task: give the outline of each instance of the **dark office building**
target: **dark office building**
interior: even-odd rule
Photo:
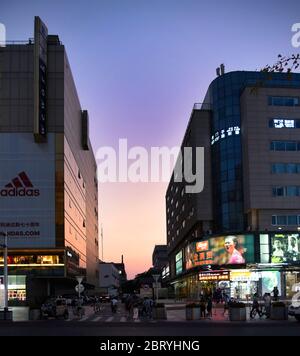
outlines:
[[[197,194],[188,194],[185,190],[185,182],[177,183],[173,174],[166,195],[167,223],[167,239],[170,277],[178,295],[194,297],[203,292],[211,293],[217,288],[225,289],[232,297],[245,298],[257,291],[261,294],[271,291],[275,285],[279,287],[281,295],[291,297],[293,286],[300,281],[300,184],[300,160],[299,156],[300,144],[300,74],[275,73],[271,76],[262,72],[231,72],[217,77],[210,85],[203,103],[194,106],[181,147],[204,147],[205,168],[204,175],[204,190]]]
[[[168,245],[155,245],[152,256],[152,260],[153,268],[160,270],[166,265],[168,261],[167,246]]]

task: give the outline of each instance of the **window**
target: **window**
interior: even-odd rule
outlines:
[[[288,216],[287,219],[288,225],[297,225],[298,223],[298,219],[296,215],[292,216]]]
[[[277,187],[274,187],[273,190],[273,196],[290,196],[288,197],[295,196],[299,196],[300,194],[300,186],[281,186]]]
[[[275,151],[299,151],[300,149],[300,142],[292,141],[272,141],[270,145],[270,150]]]
[[[272,173],[277,174],[282,173],[286,173],[286,165],[284,164],[278,163],[274,163],[276,164],[272,164]]]
[[[287,223],[287,217],[285,216],[277,216],[277,224],[280,225],[286,225]]]
[[[268,105],[277,106],[299,106],[299,97],[278,96],[277,96],[269,96],[268,99]]]
[[[290,174],[299,174],[300,172],[300,164],[298,163],[276,163],[272,164],[272,173],[277,174],[287,173]]]
[[[182,228],[185,228],[186,224],[186,221],[184,219],[182,223]]]
[[[273,215],[272,218],[272,225],[275,226],[295,225],[300,225],[300,215],[286,215],[288,216],[282,215]]]

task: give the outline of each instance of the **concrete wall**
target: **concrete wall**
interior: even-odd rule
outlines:
[[[252,221],[252,228],[263,230],[267,229],[272,230],[271,219],[272,215],[279,215],[300,214],[300,197],[274,197],[272,193],[272,187],[277,186],[300,185],[300,174],[272,174],[271,167],[271,163],[300,163],[300,158],[299,151],[291,152],[278,152],[269,150],[271,141],[300,141],[299,129],[284,129],[269,128],[269,118],[288,118],[293,119],[300,118],[300,107],[274,106],[268,106],[268,96],[299,96],[299,90],[286,88],[259,88],[256,94],[251,93],[251,88],[246,88],[241,96],[241,128],[243,151],[243,170],[244,192],[244,211],[248,214],[249,224],[250,226]]]

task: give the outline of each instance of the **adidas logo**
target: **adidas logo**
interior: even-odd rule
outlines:
[[[6,184],[4,189],[0,190],[0,196],[3,197],[36,197],[40,195],[40,190],[38,189],[34,189],[34,187],[32,183],[25,172],[24,171],[20,173],[19,172],[18,176],[13,179],[12,179],[11,183]]]

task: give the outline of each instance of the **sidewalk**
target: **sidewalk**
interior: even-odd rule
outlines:
[[[229,316],[227,310],[224,316],[224,309],[220,307],[216,307],[218,308],[213,308],[212,313],[212,318],[202,318],[198,320],[187,321],[192,323],[195,322],[204,322],[211,323],[215,322],[226,323],[244,323],[245,321],[238,322],[230,321]],[[246,314],[247,318],[246,322],[249,323],[255,323],[253,324],[260,323],[284,323],[289,322],[298,323],[294,317],[290,316],[289,315],[288,320],[276,320],[266,319],[265,317],[259,318],[258,316],[253,319],[250,318],[250,313],[251,307],[246,307]],[[171,308],[167,308],[167,320],[175,322],[186,322],[185,305],[184,307],[175,309]]]

